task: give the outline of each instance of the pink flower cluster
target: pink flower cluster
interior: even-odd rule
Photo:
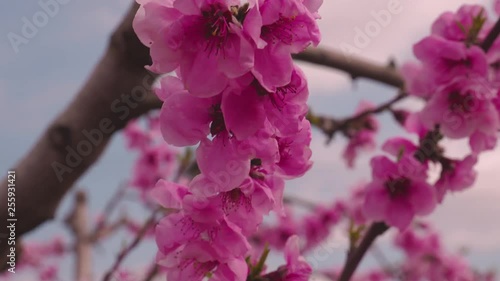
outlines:
[[[299,219],[295,219],[291,208],[286,208],[286,216],[279,217],[276,225],[264,225],[252,238],[252,242],[256,245],[262,247],[266,244],[276,249],[280,250],[284,248],[289,238],[294,235],[300,237],[303,242],[301,246],[301,252],[305,252],[313,249],[325,240],[331,233],[332,228],[339,223],[345,210],[344,202],[336,201],[332,205],[326,206],[317,206],[313,209],[311,209],[311,213],[304,216]]]
[[[311,166],[309,145],[311,140],[310,123],[306,120],[308,89],[303,72],[294,65],[290,54],[302,51],[311,44],[317,45],[320,37],[316,21],[322,0],[142,0],[133,24],[139,39],[149,47],[153,64],[147,68],[161,74],[175,72],[175,76],[170,75],[162,77],[156,94],[164,102],[160,114],[160,130],[166,142],[176,146],[197,145],[196,158],[200,173],[187,186],[160,180],[152,194],[158,202],[173,213],[161,220],[156,229],[156,238],[159,249],[157,260],[166,270],[168,280],[201,280],[210,274],[211,280],[246,281],[249,270],[245,260],[251,248],[246,238],[256,231],[264,216],[273,210],[281,215],[284,180],[302,176]],[[297,275],[294,268],[295,263],[290,263],[290,267],[280,273],[282,280],[307,280],[307,274]],[[309,272],[300,265],[300,272]]]
[[[393,160],[385,156],[377,156],[371,159],[372,173],[372,180],[366,187],[366,191],[364,208],[364,212],[367,218],[377,221],[384,221],[388,224],[397,227],[401,230],[409,226],[415,215],[426,215],[433,211],[436,204],[436,195],[434,189],[427,182],[427,160],[421,162],[416,158],[416,154],[419,148],[411,142],[405,139],[399,138],[394,138],[387,141],[383,146],[383,150],[390,154],[397,159]]]
[[[414,53],[421,64],[408,64],[404,66],[403,71],[407,84],[407,92],[426,101],[426,105],[422,111],[417,114],[416,118],[423,128],[431,130],[439,126],[439,131],[446,137],[453,139],[468,138],[473,155],[495,148],[497,138],[497,133],[500,128],[499,101],[498,91],[500,80],[498,76],[498,70],[495,66],[500,54],[500,40],[496,42],[486,53],[480,46],[493,25],[488,21],[486,11],[481,5],[464,5],[455,13],[448,12],[443,14],[433,23],[431,35],[424,38],[414,46]]]
[[[42,242],[35,242],[33,241],[23,242],[22,247],[22,253],[19,257],[18,263],[16,265],[16,273],[28,269],[30,269],[36,272],[40,281],[55,281],[59,280],[59,267],[55,265],[60,262],[60,258],[67,252],[67,245],[63,238],[59,237],[54,237],[53,239]],[[12,276],[12,272],[4,271],[0,276],[0,280],[11,280]]]
[[[140,155],[134,165],[132,177],[130,181],[131,186],[141,191],[141,195],[146,199],[147,194],[155,185],[158,180],[167,178],[171,176],[176,166],[178,153],[159,139],[161,138],[159,127],[158,117],[150,116],[147,119],[147,129],[140,125],[139,121],[135,120],[130,122],[125,129],[124,133],[127,143],[127,148],[139,151]]]
[[[375,149],[376,145],[375,138],[377,132],[379,128],[379,124],[376,118],[372,115],[368,115],[367,117],[361,119],[357,122],[349,126],[349,130],[345,131],[344,134],[348,137],[349,141],[343,153],[343,157],[347,164],[349,168],[353,168],[355,160],[359,154],[359,153],[367,150],[371,150]],[[360,114],[366,111],[375,108],[373,104],[367,101],[361,101],[356,110],[355,114]]]
[[[416,226],[398,234],[395,239],[395,244],[404,251],[406,257],[405,261],[401,266],[401,271],[400,275],[406,280],[412,281],[423,280],[437,281],[444,280],[464,280],[462,281],[483,280],[477,277],[462,256],[446,252],[436,231],[430,226],[424,223],[420,223]]]
[[[500,60],[500,41],[496,41],[486,52],[481,45],[492,26],[487,17],[486,10],[478,5],[464,5],[456,13],[448,12],[441,15],[432,26],[431,34],[414,45],[414,53],[419,63],[410,63],[403,66],[402,71],[406,82],[405,89],[409,94],[424,101],[426,106],[420,111],[412,114],[405,119],[404,125],[407,130],[419,136],[419,143],[414,145],[411,141],[400,139],[391,139],[384,145],[383,149],[394,156],[394,160],[382,156],[371,159],[373,179],[367,188],[365,214],[369,219],[383,221],[402,230],[409,226],[415,215],[425,215],[430,213],[438,202],[441,203],[449,192],[461,191],[473,185],[476,177],[474,168],[480,153],[493,149],[496,145],[498,132],[500,128],[500,74],[496,65]],[[445,137],[451,139],[468,139],[471,153],[462,159],[453,159],[445,156],[443,147],[438,144]],[[434,183],[429,183],[427,172],[431,163],[438,164],[442,167],[439,179]]]

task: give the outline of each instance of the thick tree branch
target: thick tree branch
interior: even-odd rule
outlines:
[[[318,48],[307,48],[304,52],[294,55],[294,59],[338,69],[349,73],[353,79],[360,78],[367,78],[392,86],[399,88],[403,88],[404,84],[403,78],[394,67],[390,65],[385,67],[362,59],[351,55],[352,54],[343,54],[340,52],[332,49]]]
[[[113,133],[123,128],[129,120],[161,106],[159,100],[151,93],[150,88],[156,76],[145,70],[144,65],[150,64],[149,51],[138,40],[132,28],[132,20],[139,5],[134,4],[113,34],[106,52],[94,69],[90,77],[69,106],[52,122],[27,154],[13,168],[16,172],[16,213],[17,221],[16,230],[17,238],[54,216],[55,211],[64,195],[80,176],[84,174],[90,166],[96,162],[109,142]],[[7,219],[7,181],[4,177],[0,186],[0,220],[4,226]],[[7,243],[0,243],[0,253],[4,260]]]

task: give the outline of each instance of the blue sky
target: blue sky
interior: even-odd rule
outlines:
[[[19,45],[17,54],[7,34],[22,35],[23,18],[31,19],[43,10],[37,1],[3,1],[0,5],[0,110],[0,170],[6,171],[28,150],[49,123],[74,96],[105,49],[109,34],[130,5],[129,1],[66,0],[68,4],[58,5],[59,11],[45,23],[27,43]],[[480,266],[489,267],[500,264],[500,224],[496,218],[499,211],[500,189],[495,185],[496,171],[500,163],[497,151],[481,157],[478,169],[481,175],[475,187],[469,191],[452,197],[430,217],[444,236],[446,244],[454,250],[464,245],[470,247],[470,261]],[[437,2],[430,0],[411,1],[400,0],[402,13],[393,14],[388,24],[368,40],[368,44],[360,49],[359,55],[384,64],[392,57],[399,63],[411,59],[411,45],[429,32],[430,25],[437,15],[446,10],[454,10],[462,3],[477,3],[481,1],[444,0]],[[360,180],[369,178],[368,155],[359,159],[356,171],[347,170],[338,158],[345,143],[340,137],[330,147],[325,147],[323,135],[316,133],[313,141],[314,167],[306,177],[289,184],[288,192],[313,200],[330,201],[339,196],[345,195],[348,189]],[[352,84],[348,77],[339,71],[303,65],[309,80],[311,94],[310,105],[317,112],[337,116],[345,116],[353,112],[360,99],[367,99],[379,104],[396,93],[394,89],[365,80]],[[340,48],[342,43],[353,44],[358,28],[362,30],[373,20],[373,13],[387,8],[389,3],[397,0],[326,0],[321,12],[323,18],[320,22],[323,34],[323,46]],[[86,174],[76,185],[89,191],[91,208],[97,214],[113,191],[128,176],[135,155],[125,150],[122,135],[116,135],[103,157]],[[107,243],[96,255],[95,269],[97,273],[107,269],[122,241],[123,235]],[[34,239],[46,239],[63,231],[57,222],[45,225],[28,236]],[[137,267],[154,257],[154,245],[142,247],[139,253],[127,262]],[[381,115],[383,126],[379,141],[401,132],[390,120],[389,116]],[[465,148],[464,143],[449,143],[447,148],[454,153],[461,154]],[[58,218],[65,214],[71,198],[67,197],[58,213]],[[339,261],[343,254],[342,248],[332,259]],[[64,261],[66,265],[70,266],[70,261]],[[415,103],[407,103],[411,108]],[[65,274],[69,274],[69,269],[65,269]]]

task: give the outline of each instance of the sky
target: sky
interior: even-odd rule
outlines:
[[[50,122],[73,98],[104,51],[110,34],[130,5],[131,1],[62,0],[47,18],[40,17],[44,4],[52,1],[1,1],[0,6],[0,123],[0,170],[6,171],[28,150]],[[355,46],[357,56],[385,65],[392,58],[399,65],[412,59],[412,45],[428,33],[433,20],[441,13],[448,10],[454,11],[463,3],[483,3],[490,6],[491,1],[441,0],[326,0],[320,11],[322,18],[319,23],[323,38],[320,46],[342,50],[346,45]],[[447,246],[451,249],[468,248],[470,262],[484,268],[500,266],[500,222],[497,217],[500,212],[500,190],[497,185],[497,174],[500,164],[499,151],[482,154],[477,168],[479,176],[474,187],[465,192],[450,196],[428,219],[439,229]],[[314,166],[306,176],[289,184],[286,192],[314,201],[329,202],[348,193],[349,188],[362,180],[369,180],[370,172],[368,164],[371,154],[358,158],[356,170],[348,170],[339,158],[346,141],[336,138],[332,145],[326,146],[324,137],[316,131],[312,143]],[[301,63],[309,81],[311,95],[309,103],[315,112],[340,117],[352,114],[358,102],[363,99],[379,104],[395,95],[395,89],[367,80],[352,81],[346,74],[337,70]],[[126,179],[136,155],[126,151],[122,134],[117,134],[101,159],[75,185],[88,191],[92,211],[97,215],[118,185]],[[123,240],[123,235],[104,244],[95,261],[95,272],[101,272],[108,268]],[[65,231],[57,222],[46,224],[27,236],[32,239],[47,239]],[[403,133],[392,121],[389,116],[381,114],[382,131],[378,137],[379,145],[384,139]],[[143,246],[135,257],[126,262],[137,267],[153,257],[154,245]],[[25,21],[38,21],[39,27],[20,43],[12,44],[13,34],[21,35]],[[447,142],[446,149],[453,155],[464,155],[468,146],[462,142]],[[57,216],[58,221],[66,214],[72,200],[71,194],[65,198]],[[378,30],[372,28],[380,11],[392,11],[388,20],[380,22]],[[340,248],[333,260],[340,261],[345,249]],[[355,38],[361,33],[367,34],[362,45]],[[416,108],[414,103],[406,103],[401,106]],[[390,243],[389,235],[379,243]],[[70,261],[65,261],[64,265],[71,266]]]

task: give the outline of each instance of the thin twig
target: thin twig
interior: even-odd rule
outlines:
[[[109,217],[114,210],[125,194],[127,185],[125,184],[120,184],[120,185],[115,193],[106,204],[102,213],[106,215],[102,219],[97,225],[91,234],[90,237],[91,240],[94,241],[99,237],[105,228],[110,229],[116,229],[117,225],[120,221],[124,221],[121,219],[110,227],[107,227]]]
[[[392,99],[372,109],[369,109],[351,117],[342,120],[338,120],[330,117],[310,115],[308,117],[313,125],[317,127],[323,131],[327,137],[327,144],[330,143],[336,133],[346,131],[351,125],[356,123],[373,114],[378,114],[390,109],[394,104],[407,97],[407,93],[401,92]]]
[[[319,205],[315,203],[304,199],[302,198],[291,196],[286,196],[283,198],[283,202],[286,204],[292,204],[303,207],[310,210],[313,210]]]
[[[111,269],[104,275],[103,281],[111,281],[111,278],[116,270],[117,270],[127,255],[137,246],[138,246],[141,241],[150,227],[154,224],[156,220],[156,216],[161,209],[162,208],[158,208],[154,210],[149,218],[143,226],[138,232],[134,240],[125,248],[119,253],[117,258]]]
[[[159,268],[157,264],[155,264],[148,272],[144,280],[145,281],[152,281],[154,277],[158,274],[159,270]]]
[[[500,19],[498,19],[496,23],[487,36],[483,42],[482,41],[481,47],[484,51],[485,53],[488,52],[499,35],[500,33]]]

